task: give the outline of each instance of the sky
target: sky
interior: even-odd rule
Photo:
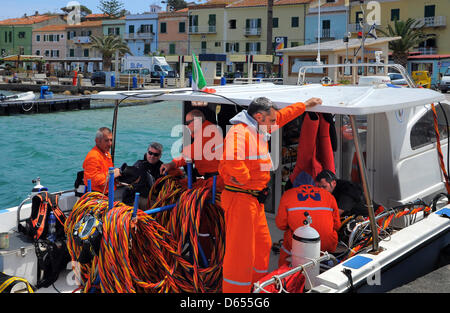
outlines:
[[[59,8],[65,7],[72,0],[0,0],[0,4],[2,8],[0,11],[0,20],[12,18],[22,17],[25,13],[28,15],[34,15],[36,10],[40,13],[55,12],[62,13]],[[161,4],[161,0],[120,0],[124,4],[124,8],[128,10],[133,14],[137,13],[148,12],[151,4],[158,4],[165,10],[165,4]],[[85,5],[87,7],[94,13],[101,13],[98,7],[100,0],[77,0],[81,5]]]

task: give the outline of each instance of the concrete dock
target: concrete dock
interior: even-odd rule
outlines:
[[[450,293],[450,264],[441,267],[432,272],[425,275],[405,285],[389,291],[389,293]]]

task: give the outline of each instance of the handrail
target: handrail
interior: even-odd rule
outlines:
[[[32,199],[34,195],[32,194],[22,201],[17,210],[17,227],[18,227],[20,223],[26,220],[26,219],[21,220],[20,217],[20,213],[22,208],[28,201],[32,200]],[[61,195],[66,193],[75,192],[75,189],[71,189],[69,190],[60,191],[56,192],[50,194],[53,195],[57,195],[61,196]]]
[[[306,78],[306,70],[310,69],[323,68],[329,68],[350,67],[379,67],[381,66],[396,69],[403,77],[407,83],[410,88],[415,88],[416,85],[403,66],[399,64],[386,64],[379,62],[374,63],[359,63],[337,64],[310,65],[302,66],[299,70],[297,82],[297,85],[304,85]]]
[[[294,274],[300,271],[302,271],[306,268],[316,265],[316,264],[321,262],[331,260],[332,256],[326,252],[324,252],[324,255],[318,258],[301,265],[298,266],[286,272],[279,275],[274,275],[273,278],[261,283],[258,282],[254,284],[254,289],[253,293],[258,293],[265,290],[263,288],[276,282],[284,278]]]
[[[272,83],[281,82],[281,83],[283,82],[283,78],[258,78],[252,77],[254,78],[234,78],[233,83],[234,84],[249,84],[265,82],[274,82]]]

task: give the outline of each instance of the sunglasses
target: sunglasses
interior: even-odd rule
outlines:
[[[153,153],[155,152],[148,151],[148,153],[150,156],[154,156],[157,157],[161,155],[161,153]]]
[[[188,119],[185,123],[186,126],[190,124],[195,120],[193,119],[189,120]]]

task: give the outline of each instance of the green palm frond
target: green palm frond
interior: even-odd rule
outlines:
[[[106,36],[90,36],[93,43],[91,47],[95,48],[101,52],[103,56],[103,61],[105,69],[109,69],[111,65],[111,61],[117,50],[120,56],[127,54],[132,54],[126,42],[123,41],[121,37],[112,35],[108,35]]]
[[[423,42],[428,39],[434,37],[431,35],[425,34],[423,30],[424,25],[419,25],[419,22],[415,19],[409,18],[405,21],[397,20],[392,24],[388,24],[387,28],[386,30],[380,29],[379,31],[384,35],[390,37],[402,37],[398,40],[392,41],[389,44],[389,49],[392,50],[394,62],[398,63],[404,66],[406,66],[409,51]]]

